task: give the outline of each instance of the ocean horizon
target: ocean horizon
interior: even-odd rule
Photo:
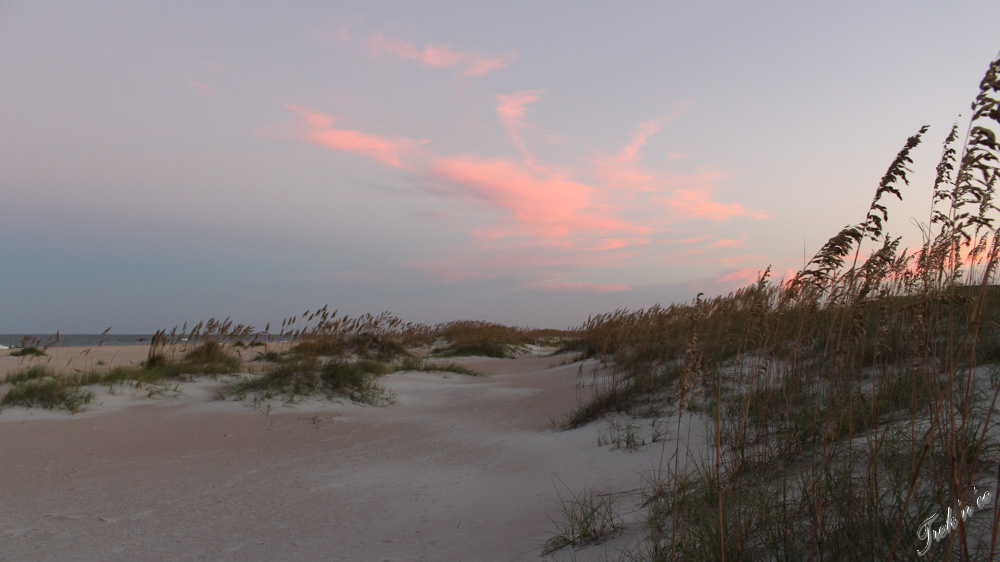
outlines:
[[[58,340],[55,333],[17,333],[13,334],[0,334],[0,348],[16,348],[23,347],[24,338],[29,338],[29,345],[55,347],[91,347],[101,345],[148,345],[154,334],[105,334],[101,333],[85,334],[68,334],[58,333]],[[288,335],[258,333],[257,337],[261,341],[269,342],[274,341],[285,341],[289,339]],[[221,341],[227,341],[225,337],[218,336],[214,339]],[[178,339],[182,336],[178,334]]]
[[[54,347],[82,347],[102,345],[147,345],[154,334],[105,334],[101,333],[87,334],[66,334],[60,333],[57,341],[55,333],[20,333],[16,334],[0,334],[0,346],[10,347],[22,347],[22,343],[27,337],[36,345]]]

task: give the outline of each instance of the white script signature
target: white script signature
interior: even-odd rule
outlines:
[[[946,520],[936,529],[932,529],[932,525],[941,515],[935,514],[929,517],[920,525],[918,533],[918,540],[927,540],[924,548],[918,551],[918,556],[922,557],[927,554],[934,542],[940,542],[958,527],[958,518],[954,515],[951,506],[946,511]],[[975,498],[975,505],[967,505],[963,507],[961,501],[958,502],[958,516],[963,522],[978,509],[982,509],[991,503],[992,493],[988,490],[981,495]]]

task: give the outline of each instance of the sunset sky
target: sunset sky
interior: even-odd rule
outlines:
[[[913,248],[921,233],[910,221],[928,222],[931,177],[949,128],[968,111],[985,69],[1000,49],[1000,2],[578,2],[116,2],[0,1],[0,333],[146,332],[219,316],[259,326],[324,305],[350,315],[387,310],[410,322],[485,319],[524,326],[563,328],[579,325],[594,313],[692,300],[697,293],[723,294],[750,282],[770,264],[777,279],[794,272],[838,229],[863,220],[878,181],[909,135],[930,124],[902,202],[889,202],[889,230]]]

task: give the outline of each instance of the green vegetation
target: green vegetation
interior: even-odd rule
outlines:
[[[207,341],[185,353],[180,361],[172,361],[163,353],[150,354],[149,359],[141,365],[115,367],[106,371],[91,371],[68,374],[57,374],[48,367],[36,365],[10,374],[2,381],[12,386],[0,399],[0,408],[7,406],[41,407],[51,409],[61,408],[77,414],[96,397],[92,391],[86,390],[88,386],[106,386],[112,389],[122,384],[137,388],[158,385],[166,381],[188,380],[198,375],[215,375],[237,372],[241,365],[240,360],[226,351],[224,347],[213,341]],[[157,389],[151,388],[150,395],[158,394]]]
[[[290,400],[320,394],[333,398],[339,396],[345,396],[356,402],[371,404],[377,404],[383,397],[383,389],[375,383],[374,378],[391,372],[390,366],[382,362],[371,360],[360,360],[352,362],[336,359],[324,362],[316,359],[297,359],[280,363],[266,374],[241,380],[230,385],[228,393],[242,399],[252,395],[257,401],[280,397]]]
[[[437,336],[434,328],[416,324],[405,324],[387,313],[377,316],[365,315],[356,319],[338,318],[324,307],[298,321],[296,316],[285,320],[279,338],[289,342],[271,350],[252,327],[212,319],[198,324],[189,332],[186,328],[157,332],[151,340],[147,358],[142,364],[58,374],[43,366],[32,366],[9,375],[3,380],[11,387],[0,398],[0,406],[62,408],[76,413],[94,399],[94,393],[85,389],[92,386],[147,388],[151,397],[163,393],[165,383],[173,382],[175,391],[181,391],[175,383],[205,376],[232,375],[220,397],[251,398],[257,403],[272,399],[294,401],[311,396],[340,397],[367,404],[378,404],[388,400],[384,388],[376,382],[377,378],[397,370],[442,371],[474,376],[481,374],[454,363],[438,364],[413,357],[406,348],[413,345],[429,346]],[[287,332],[286,327],[295,325],[302,326]]]
[[[615,505],[615,495],[611,493],[602,493],[590,488],[585,488],[579,493],[570,493],[568,497],[564,497],[562,492],[557,487],[557,492],[562,513],[562,519],[552,521],[559,527],[559,532],[549,539],[543,547],[543,554],[549,554],[566,546],[582,546],[607,540],[624,527]]]
[[[188,374],[227,374],[237,372],[241,367],[241,360],[226,350],[224,346],[212,339],[197,346],[186,353],[178,368]]]
[[[51,376],[51,372],[47,367],[40,365],[35,365],[10,374],[5,377],[2,382],[16,384],[49,376]]]
[[[45,356],[46,354],[44,350],[40,348],[32,346],[27,346],[11,352],[9,355],[13,357]]]
[[[638,449],[650,443],[662,441],[666,436],[663,420],[653,419],[648,422],[648,431],[645,424],[635,421],[610,420],[606,431],[599,432],[597,440],[598,446],[610,445],[617,449],[627,449],[631,450]]]
[[[2,381],[13,385],[0,399],[0,408],[11,406],[39,407],[49,409],[62,408],[74,413],[79,412],[87,404],[93,400],[94,394],[69,381],[65,381],[55,376],[48,368],[41,366],[32,366],[27,369],[9,374]]]
[[[449,372],[471,376],[482,376],[482,373],[462,366],[452,362],[441,364],[418,359],[411,357],[404,359],[397,369],[400,370],[421,371],[428,372]]]

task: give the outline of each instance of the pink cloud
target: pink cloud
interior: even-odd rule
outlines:
[[[649,238],[643,237],[634,237],[632,238],[607,238],[603,239],[601,244],[594,248],[597,250],[604,250],[617,249],[629,246],[646,245],[650,243]]]
[[[598,200],[599,188],[570,179],[563,172],[501,159],[480,159],[469,156],[443,157],[416,149],[429,141],[398,137],[386,137],[355,130],[334,128],[334,116],[303,107],[287,105],[304,120],[304,130],[301,135],[308,143],[332,149],[363,154],[384,165],[408,169],[437,183],[434,194],[448,198],[481,201],[505,210],[514,221],[513,225],[484,226],[478,233],[487,237],[502,237],[531,234],[551,240],[588,232],[597,233],[617,232],[645,234],[650,230],[613,217]]]
[[[688,238],[680,239],[675,239],[665,240],[660,243],[664,244],[681,244],[688,245],[697,244],[703,242],[710,237],[706,235]]]
[[[505,125],[512,126],[524,126],[523,118],[526,110],[527,105],[540,99],[541,90],[527,90],[509,94],[496,96],[500,101],[496,109],[501,120]]]
[[[630,143],[620,150],[614,159],[620,162],[624,163],[637,161],[641,155],[640,150],[650,136],[655,134],[665,125],[670,123],[678,116],[688,110],[691,104],[689,100],[678,105],[670,115],[657,119],[640,123]]]
[[[662,124],[662,120],[641,122],[631,142],[619,151],[615,158],[616,161],[623,162],[633,162],[638,160],[640,150],[648,138],[660,130]]]
[[[530,164],[534,159],[526,147],[521,131],[528,127],[524,118],[527,105],[536,101],[540,98],[541,90],[529,90],[506,95],[498,95],[499,103],[496,108],[498,116],[512,140]]]
[[[687,284],[687,288],[692,291],[721,292],[734,291],[756,283],[765,270],[767,266],[758,266],[726,270],[715,277]],[[773,268],[768,278],[771,283],[786,283],[795,277],[797,270],[790,268],[786,268],[780,277],[777,270]],[[757,263],[766,263],[762,260]]]
[[[610,188],[621,189],[629,189],[637,191],[654,191],[657,178],[649,173],[643,171],[635,164],[621,162],[614,158],[602,157],[595,158],[596,174],[603,179]]]
[[[311,144],[333,150],[361,154],[382,165],[409,171],[416,187],[443,199],[470,202],[503,212],[497,220],[479,224],[471,230],[473,242],[462,255],[448,262],[410,264],[414,269],[445,284],[502,276],[521,280],[528,287],[595,293],[629,291],[628,285],[565,282],[564,278],[578,274],[581,278],[597,268],[611,268],[659,260],[668,265],[698,264],[732,268],[750,263],[745,261],[720,262],[748,243],[749,237],[727,238],[717,227],[699,232],[697,222],[725,221],[733,217],[769,218],[766,212],[715,200],[716,185],[728,173],[707,168],[684,174],[639,165],[643,147],[674,115],[640,124],[628,145],[615,154],[595,154],[584,164],[573,168],[535,162],[524,143],[525,131],[536,130],[526,119],[532,104],[541,98],[541,90],[524,90],[495,97],[496,117],[525,157],[525,161],[472,154],[442,155],[423,147],[430,141],[345,128],[337,116],[296,105],[285,106],[301,119],[296,135]],[[469,60],[450,49],[431,47],[422,50],[402,41],[389,42],[380,38],[378,49],[415,59],[429,66],[465,68]],[[684,239],[662,239],[680,219],[686,221]],[[727,270],[720,282],[740,280],[740,270]],[[681,245],[674,254],[662,254],[667,244]],[[452,216],[436,211],[424,214],[438,218]]]
[[[472,53],[455,51],[445,46],[429,45],[422,50],[411,43],[400,39],[388,40],[380,34],[374,34],[369,39],[369,46],[374,56],[382,52],[405,58],[416,60],[425,66],[442,68],[457,66],[464,68],[462,75],[473,77],[482,76],[498,69],[508,66],[513,62],[515,55],[510,53],[501,57],[489,56]]]
[[[297,113],[304,119],[308,126],[303,135],[306,141],[316,145],[338,150],[360,153],[388,166],[403,168],[407,168],[400,159],[402,155],[412,152],[414,148],[430,141],[412,139],[401,137],[384,137],[353,130],[331,128],[335,118],[331,115],[288,104],[287,108]]]
[[[670,176],[663,172],[652,172],[640,168],[639,161],[642,156],[641,150],[648,139],[687,110],[691,105],[690,101],[679,104],[671,114],[661,118],[640,123],[630,142],[612,157],[602,155],[596,159],[597,172],[614,188],[626,188],[642,191],[655,191],[672,182]],[[676,153],[671,153],[667,158],[671,161],[684,157]]]
[[[706,246],[709,248],[723,248],[746,247],[749,238],[749,234],[744,234],[741,238],[735,239],[730,239],[720,238]]]
[[[728,271],[715,278],[712,282],[715,286],[726,288],[741,288],[756,282],[765,269],[757,266]]]
[[[528,226],[537,234],[548,238],[565,237],[576,231],[600,232],[605,231],[624,231],[646,233],[649,229],[616,219],[598,211],[595,199],[597,190],[592,186],[567,179],[563,174],[542,171],[502,159],[481,160],[470,157],[437,158],[430,171],[431,175],[452,186],[451,196],[482,199],[508,210],[520,224]]]
[[[717,221],[725,221],[733,217],[743,216],[758,219],[767,219],[771,216],[764,210],[750,210],[737,203],[723,203],[712,200],[711,195],[712,188],[705,186],[701,186],[684,189],[677,189],[662,199],[662,203],[684,216],[699,218]]]

